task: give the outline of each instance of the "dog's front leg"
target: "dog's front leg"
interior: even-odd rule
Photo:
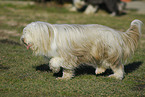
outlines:
[[[63,63],[63,59],[62,59],[58,57],[55,57],[51,59],[49,63],[49,66],[51,70],[55,73],[58,73],[60,70],[61,64]]]
[[[63,76],[61,77],[56,78],[59,79],[67,79],[65,80],[70,79],[73,77],[74,77],[74,70],[70,68],[74,68],[65,64],[70,64],[66,62],[65,62],[63,58],[57,57],[55,57],[51,59],[49,63],[49,66],[51,70],[55,73],[58,73],[60,71],[60,67],[64,68],[63,69]]]

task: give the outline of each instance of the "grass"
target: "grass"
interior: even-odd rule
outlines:
[[[16,4],[10,3],[0,3],[0,97],[24,97],[28,96],[31,97],[35,96],[42,97],[72,97],[70,96],[77,97],[96,97],[101,96],[122,97],[120,96],[127,97],[141,97],[145,96],[145,77],[144,73],[145,69],[145,27],[143,26],[142,32],[143,32],[141,40],[138,48],[134,55],[128,62],[125,66],[125,70],[126,74],[125,78],[121,81],[114,79],[106,77],[112,72],[109,70],[107,70],[106,73],[98,76],[94,75],[94,68],[86,66],[86,67],[76,69],[76,77],[71,80],[66,81],[64,80],[56,80],[56,76],[60,76],[62,74],[53,74],[49,69],[47,65],[48,62],[43,60],[43,58],[34,56],[31,51],[27,50],[24,46],[21,45],[19,40],[22,33],[23,28],[29,23],[35,21],[43,21],[51,23],[87,24],[96,24],[94,23],[105,25],[121,31],[125,31],[129,28],[130,22],[134,19],[141,19],[145,24],[145,15],[137,14],[135,12],[129,11],[127,15],[117,17],[113,17],[109,16],[106,12],[100,11],[94,15],[85,15],[81,13],[72,13],[68,11],[64,7],[56,6],[32,5],[22,5],[15,3]]]

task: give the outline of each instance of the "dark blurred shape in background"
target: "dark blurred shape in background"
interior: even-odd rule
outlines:
[[[39,4],[45,4],[49,3],[52,4],[49,2],[53,2],[53,4],[56,4],[60,6],[65,6],[69,11],[76,12],[83,12],[85,14],[93,14],[98,12],[100,10],[98,9],[104,10],[110,14],[112,16],[123,15],[127,13],[129,9],[130,10],[135,10],[139,12],[137,13],[145,13],[144,5],[143,5],[145,1],[145,0],[25,0],[28,1],[34,1],[38,3]]]
[[[75,11],[84,12],[86,14],[92,14],[96,13],[99,9],[103,9],[105,10],[113,16],[120,15],[125,12],[124,9],[125,11],[126,3],[124,2],[129,1],[131,0],[34,0],[39,3],[43,3],[50,2],[50,1],[55,2],[62,5],[65,3],[69,3],[73,5],[69,10],[71,11]]]
[[[86,14],[92,14],[96,13],[99,9],[104,9],[113,16],[120,15],[123,13],[124,13],[125,7],[126,7],[126,3],[120,0],[73,0],[73,3],[74,7],[69,11],[82,11]]]

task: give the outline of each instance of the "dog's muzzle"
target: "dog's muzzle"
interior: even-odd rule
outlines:
[[[21,43],[23,43],[28,50],[32,45],[29,43],[27,44],[25,41],[24,37],[22,36],[20,39]]]
[[[26,44],[24,45],[28,45],[24,42],[24,38],[23,35],[20,39],[21,43]]]

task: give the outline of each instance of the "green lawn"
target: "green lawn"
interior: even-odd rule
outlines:
[[[94,15],[85,15],[81,13],[74,12],[74,13],[69,12],[68,10],[62,7],[48,4],[48,6],[40,5],[29,5],[16,3],[10,4],[12,3],[2,3],[1,1],[0,6],[0,97],[43,97],[96,97],[100,96],[121,97],[121,96],[126,97],[141,97],[145,96],[145,36],[145,27],[143,26],[142,32],[142,37],[138,48],[134,55],[128,62],[125,66],[125,70],[126,74],[124,79],[122,81],[106,77],[112,72],[109,70],[107,70],[106,73],[98,76],[94,75],[94,69],[91,67],[78,68],[76,71],[76,77],[72,79],[67,81],[63,80],[56,80],[56,76],[60,76],[62,74],[53,74],[49,69],[47,65],[47,61],[43,60],[43,58],[34,56],[30,50],[26,50],[26,48],[20,44],[20,36],[24,27],[29,23],[35,21],[42,21],[52,23],[87,24],[96,24],[94,23],[105,25],[121,31],[126,31],[129,27],[131,21],[135,19],[141,19],[145,24],[145,15],[139,15],[132,11],[128,11],[127,15],[112,17],[105,12],[101,11]]]

